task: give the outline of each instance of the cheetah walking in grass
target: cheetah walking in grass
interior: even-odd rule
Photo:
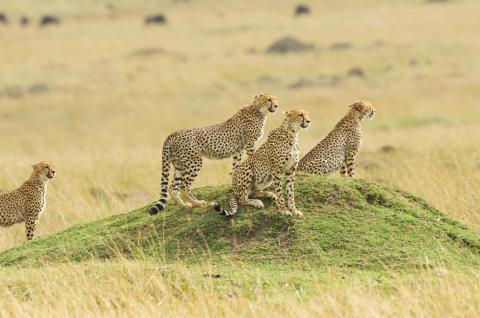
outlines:
[[[350,110],[339,122],[331,132],[301,160],[298,166],[298,171],[307,172],[320,175],[325,175],[340,170],[341,175],[353,177],[355,173],[355,158],[358,152],[362,142],[362,138],[361,123],[364,118],[372,119],[376,111],[368,101],[357,101],[349,106]]]
[[[0,226],[6,227],[18,223],[25,222],[26,234],[27,240],[31,240],[34,234],[36,225],[40,217],[46,206],[46,197],[48,181],[53,180],[55,173],[55,169],[52,163],[45,162],[41,162],[32,166],[33,171],[29,179],[18,188],[8,193],[0,194]]]
[[[214,205],[215,210],[222,215],[229,216],[236,214],[238,209],[238,204],[244,205],[248,205],[259,208],[264,208],[263,202],[255,198],[263,198],[267,197],[275,200],[280,213],[288,215],[294,214],[300,217],[304,215],[295,207],[294,192],[294,180],[295,172],[299,159],[299,152],[298,135],[300,130],[308,128],[310,124],[310,118],[308,112],[301,110],[292,110],[285,113],[285,118],[280,127],[273,130],[269,133],[267,141],[251,156],[244,161],[233,173],[232,187],[234,193],[229,202],[229,209],[224,209],[218,204]],[[281,177],[285,175],[287,202],[286,204],[282,191]],[[264,191],[273,181],[275,193]]]
[[[204,128],[185,129],[177,131],[168,136],[163,144],[162,162],[161,198],[149,209],[149,213],[153,215],[165,209],[167,200],[167,188],[178,207],[186,208],[208,204],[204,201],[196,199],[191,191],[191,187],[201,168],[203,157],[218,159],[233,157],[233,172],[241,161],[244,149],[251,156],[255,150],[255,143],[262,135],[267,115],[275,112],[278,108],[278,100],[276,96],[268,94],[256,95],[251,105],[245,106],[232,117],[223,123]],[[168,187],[170,164],[175,167],[174,182]],[[188,202],[184,202],[180,197],[179,192],[183,195]]]

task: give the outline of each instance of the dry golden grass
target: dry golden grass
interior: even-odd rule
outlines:
[[[301,136],[302,152],[309,150],[332,128],[353,100],[368,99],[377,107],[377,118],[364,124],[365,141],[359,159],[359,177],[391,185],[423,197],[440,209],[475,227],[480,228],[480,110],[478,106],[480,74],[478,0],[460,0],[445,4],[426,4],[422,1],[310,1],[314,15],[299,19],[292,17],[293,5],[288,1],[233,1],[147,2],[115,1],[116,11],[109,11],[103,1],[27,1],[3,0],[1,9],[14,17],[24,13],[36,18],[45,11],[59,14],[63,20],[62,26],[43,29],[14,25],[0,26],[0,145],[0,189],[9,190],[23,182],[30,174],[30,164],[43,159],[57,163],[58,175],[49,187],[47,212],[43,215],[38,228],[39,236],[55,232],[76,223],[92,220],[147,204],[158,197],[160,174],[160,147],[165,136],[173,130],[185,127],[203,126],[223,120],[249,101],[254,94],[267,91],[278,95],[282,109],[301,107],[312,111],[312,128]],[[179,276],[165,281],[155,275],[161,270],[150,265],[125,263],[117,265],[69,265],[41,270],[0,270],[0,316],[72,315],[77,316],[156,314],[160,311],[168,316],[217,315],[263,316],[268,315],[401,316],[469,316],[478,310],[478,273],[451,273],[441,277],[420,274],[416,283],[402,282],[387,296],[372,282],[353,278],[344,285],[334,278],[303,300],[292,292],[281,289],[253,300],[244,295],[227,298],[213,284],[193,282],[189,270],[181,267]],[[292,35],[319,47],[315,52],[274,56],[263,53],[270,43],[283,35]],[[196,182],[196,186],[229,182],[229,161],[209,161]],[[10,247],[24,240],[23,225],[1,230],[0,248]],[[300,79],[316,82],[320,75],[342,77],[338,85],[316,85],[295,89],[288,87]],[[146,28],[141,23],[144,15],[159,10],[167,13],[168,26]],[[47,92],[12,98],[1,94],[13,86],[25,91],[37,83],[48,85]],[[335,52],[327,48],[333,42],[351,42],[354,48]],[[361,67],[366,73],[366,79],[345,77],[351,67]],[[178,291],[178,285],[185,279],[193,286],[191,291]],[[9,281],[16,287],[22,281],[28,293],[9,290]],[[146,56],[137,53],[144,49],[158,49],[158,54]],[[275,115],[269,120],[268,127],[278,125],[282,115]],[[394,146],[394,152],[381,152],[384,145]]]
[[[308,287],[301,283],[273,282],[259,274],[253,282],[243,269],[227,280],[203,277],[210,270],[210,266],[190,268],[180,264],[168,267],[140,262],[120,262],[116,263],[93,263],[46,268],[41,271],[32,269],[1,270],[0,283],[0,316],[11,317],[126,317],[149,316],[176,317],[377,317],[476,317],[480,309],[478,294],[480,290],[480,275],[479,271],[455,272],[444,269],[415,273],[403,278],[392,273],[382,278],[370,273],[347,273],[336,270],[307,274],[309,282]]]

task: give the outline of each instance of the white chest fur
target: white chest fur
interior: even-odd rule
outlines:
[[[287,160],[285,164],[285,171],[290,170],[295,164],[298,160],[299,156],[298,137],[297,135],[296,138],[294,140],[293,145],[286,154]]]
[[[264,129],[266,121],[266,118],[264,118],[261,124],[260,134],[259,135],[258,139],[261,139],[263,137],[264,133]]]
[[[41,197],[40,210],[38,216],[39,218],[41,214],[42,214],[46,207],[46,200],[47,190],[47,186],[46,184]]]
[[[298,157],[298,155],[294,148],[292,149],[290,153],[288,155],[288,159],[285,164],[285,170],[288,170],[292,168],[296,162]]]

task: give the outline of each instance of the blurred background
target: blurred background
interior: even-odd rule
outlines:
[[[157,199],[159,192],[162,142],[169,133],[180,128],[207,126],[227,119],[243,105],[250,103],[255,94],[267,92],[277,95],[282,109],[303,108],[311,111],[312,127],[300,136],[303,155],[321,140],[347,111],[347,105],[358,99],[370,100],[378,110],[374,120],[364,122],[364,143],[358,159],[358,177],[408,191],[425,198],[438,208],[475,227],[480,228],[480,42],[478,38],[480,2],[476,0],[333,0],[311,1],[263,0],[251,1],[217,0],[85,0],[81,1],[53,0],[34,1],[0,0],[0,190],[10,191],[28,178],[33,163],[43,160],[56,162],[58,174],[49,187],[48,206],[39,223],[38,233],[42,235],[61,230],[70,225],[141,207]],[[207,161],[195,185],[229,183],[230,160]],[[0,249],[24,241],[23,224],[0,231]],[[282,116],[279,112],[268,119],[268,130],[281,122]]]

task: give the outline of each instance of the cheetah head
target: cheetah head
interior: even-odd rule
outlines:
[[[276,96],[269,94],[261,94],[255,96],[252,104],[253,104],[256,109],[265,116],[269,113],[274,113],[278,108],[278,99]]]
[[[308,112],[304,110],[292,110],[290,111],[285,111],[284,113],[288,122],[289,126],[293,127],[295,131],[297,131],[301,128],[305,129],[309,127],[311,122],[310,117]]]
[[[371,103],[367,101],[357,101],[355,102],[349,106],[351,109],[359,114],[359,118],[362,119],[367,118],[371,119],[373,118],[376,111],[373,107]]]
[[[37,176],[43,181],[47,181],[53,179],[56,172],[55,169],[54,165],[49,162],[43,161],[36,164],[32,165],[33,170],[33,174]]]

